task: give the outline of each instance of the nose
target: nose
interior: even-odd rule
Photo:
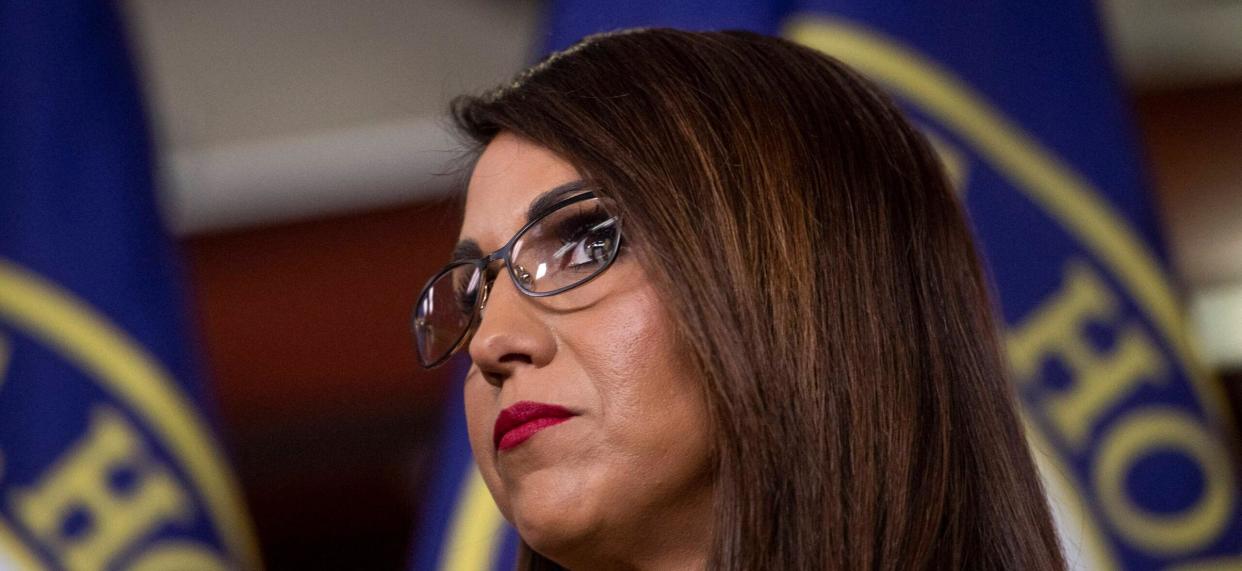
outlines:
[[[493,281],[480,317],[480,322],[468,346],[468,351],[473,361],[489,384],[498,386],[524,368],[539,368],[549,363],[556,352],[555,337],[540,313],[537,302],[519,292],[505,269],[501,270]]]

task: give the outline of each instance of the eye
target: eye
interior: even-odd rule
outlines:
[[[554,254],[554,259],[561,260],[561,267],[579,269],[592,268],[606,262],[615,245],[618,235],[616,217],[610,217],[602,211],[581,214],[564,221],[558,231],[561,241],[561,245]]]
[[[455,296],[455,302],[458,309],[462,314],[470,313],[473,309],[473,303],[474,301],[472,296],[463,291],[459,291]]]
[[[465,275],[459,275],[454,277],[453,298],[457,307],[464,315],[472,312],[478,299],[478,289],[481,281],[484,276],[479,272],[470,271]]]

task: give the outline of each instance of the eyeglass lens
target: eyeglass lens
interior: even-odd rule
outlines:
[[[508,270],[516,285],[530,296],[555,295],[586,282],[604,270],[616,256],[620,241],[618,222],[604,210],[597,197],[565,205],[539,219],[514,240],[508,262]],[[442,361],[455,350],[472,325],[483,284],[482,263],[464,262],[442,273],[426,288],[415,309],[414,328],[419,354],[424,366],[430,367]]]
[[[474,311],[474,306],[479,302],[482,283],[482,273],[476,263],[463,263],[452,267],[443,273],[426,289],[416,305],[414,319],[414,330],[419,354],[425,366],[452,351],[469,327]]]

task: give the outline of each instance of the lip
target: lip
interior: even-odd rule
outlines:
[[[561,406],[529,401],[519,401],[501,411],[496,420],[494,431],[494,444],[498,451],[504,451],[519,445],[542,429],[567,421],[576,414]]]

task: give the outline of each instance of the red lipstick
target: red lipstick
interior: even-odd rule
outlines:
[[[501,411],[496,421],[494,431],[494,444],[499,451],[507,450],[520,444],[540,430],[568,420],[576,414],[560,406],[529,401],[520,401]]]

